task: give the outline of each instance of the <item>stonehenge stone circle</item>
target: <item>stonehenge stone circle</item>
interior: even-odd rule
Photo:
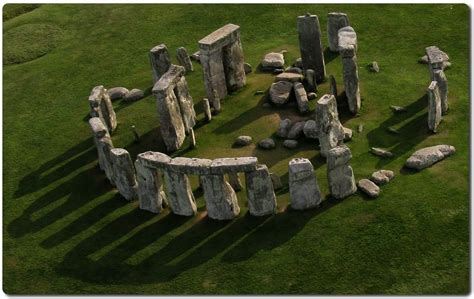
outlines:
[[[349,164],[350,159],[351,161],[352,155],[350,150],[347,146],[344,145],[335,147],[328,151],[327,162],[327,173],[330,192],[333,197],[337,199],[341,199],[346,197],[356,192],[357,188],[352,168]]]
[[[434,146],[423,148],[414,152],[407,160],[405,164],[406,167],[414,169],[419,170],[429,167],[434,164],[455,153],[456,149],[450,145],[437,145]]]
[[[319,205],[322,199],[319,187],[314,174],[313,166],[309,160],[305,158],[294,158],[289,163],[289,186],[291,205],[292,209],[300,210],[313,208]]]
[[[186,73],[194,71],[193,70],[193,66],[190,58],[188,54],[186,49],[183,47],[179,47],[176,52],[176,57],[179,64],[180,65],[184,67]]]
[[[171,61],[169,55],[166,45],[162,44],[154,47],[149,51],[149,59],[152,71],[153,83],[154,84],[160,79],[163,74],[167,72],[171,65]]]
[[[428,98],[428,127],[432,132],[436,132],[438,126],[441,121],[442,117],[441,105],[441,101],[439,89],[436,81],[432,81],[429,86],[427,90]]]
[[[351,45],[340,51],[341,55],[343,67],[343,77],[345,92],[347,98],[349,110],[355,115],[360,109],[361,103],[359,85],[358,69],[357,62],[357,58],[355,54],[355,47]]]
[[[299,38],[299,42],[302,61],[304,71],[311,69],[315,71],[315,77],[317,82],[322,82],[325,78],[326,74],[323,48],[321,38],[321,31],[318,16],[307,13],[303,16],[297,17],[297,27]]]
[[[114,148],[110,150],[110,155],[112,163],[114,180],[116,187],[121,195],[127,200],[131,200],[135,198],[137,194],[137,183],[135,173],[135,171],[129,152],[124,149],[118,148]]]
[[[131,102],[139,100],[143,98],[144,97],[144,93],[142,90],[138,89],[132,89],[123,96],[123,100],[126,102]]]
[[[272,180],[269,173],[267,166],[263,165],[258,165],[255,171],[247,172],[245,176],[246,180],[248,204],[249,204],[249,213],[254,216],[263,216],[273,214],[276,212],[277,205]]]
[[[99,117],[104,124],[107,128],[109,133],[114,132],[117,126],[116,114],[113,108],[111,100],[104,86],[100,85],[93,88],[89,97],[88,100],[90,107],[90,117]]]
[[[330,51],[335,52],[339,51],[339,42],[338,31],[342,28],[350,25],[349,20],[347,14],[340,12],[329,12],[327,18],[327,26],[328,42]]]
[[[213,32],[199,41],[200,57],[201,66],[202,65],[207,96],[217,113],[221,109],[215,103],[226,96],[230,91],[234,91],[244,86],[246,82],[244,66],[244,57],[240,39],[240,27],[233,24],[228,24]]]
[[[326,94],[321,97],[317,102],[316,111],[316,120],[317,124],[319,141],[320,145],[320,150],[321,156],[326,157],[330,149],[337,146],[343,144],[344,134],[344,130],[339,120],[338,115],[336,99],[333,95]]]

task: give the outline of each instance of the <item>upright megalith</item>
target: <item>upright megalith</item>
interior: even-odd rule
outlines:
[[[307,94],[302,83],[298,82],[294,82],[293,88],[298,108],[298,109],[301,114],[305,114],[309,112],[310,108],[309,107],[309,102],[307,96]]]
[[[115,185],[114,181],[113,172],[113,168],[110,151],[114,148],[110,135],[105,125],[99,117],[93,117],[89,119],[89,124],[93,133],[93,138],[97,149],[98,155],[98,160],[100,169],[104,171],[108,179],[112,185]]]
[[[186,49],[183,47],[179,47],[176,52],[176,57],[179,64],[185,68],[186,73],[194,71],[193,70],[193,66],[190,58],[188,54]]]
[[[220,100],[224,98],[230,91],[234,91],[244,86],[246,82],[244,63],[244,57],[240,39],[240,27],[233,24],[227,24],[205,37],[199,41],[200,55],[200,61],[202,65],[207,97],[217,113],[220,109]]]
[[[174,92],[178,100],[182,118],[186,133],[189,134],[191,129],[196,125],[197,121],[196,113],[195,113],[193,100],[189,92],[188,85],[186,80],[183,75],[178,82],[177,80],[176,87],[174,88]]]
[[[138,155],[135,164],[138,186],[138,190],[137,190],[139,201],[139,208],[145,210],[155,213],[160,213],[164,204],[168,201],[163,186],[163,170],[167,164],[171,161],[171,158],[164,154],[157,152],[153,152],[149,151]]]
[[[352,155],[350,150],[346,145],[342,145],[333,148],[328,152],[327,161],[327,171],[330,193],[334,198],[339,199],[346,197],[356,192],[357,188],[352,168],[349,164],[350,159],[351,161]]]
[[[428,98],[428,127],[432,132],[436,132],[438,126],[441,121],[442,117],[441,102],[440,94],[437,82],[436,81],[432,81],[429,86],[427,90]]]
[[[270,174],[266,165],[258,165],[256,171],[246,172],[246,179],[247,193],[249,208],[249,213],[254,216],[261,216],[273,214],[276,212],[277,203],[276,202],[276,197],[274,192],[272,180]]]
[[[88,100],[90,107],[90,116],[100,118],[111,134],[116,129],[117,123],[116,116],[115,112],[113,108],[112,102],[104,86],[100,85],[93,88],[89,97]]]
[[[345,92],[347,98],[349,110],[354,114],[358,113],[360,109],[361,104],[359,84],[358,70],[356,53],[355,48],[352,44],[340,51],[342,59],[343,69],[343,77]]]
[[[223,174],[207,174],[200,176],[203,191],[206,204],[207,213],[209,218],[217,220],[229,220],[235,218],[240,213],[240,209],[235,192],[232,188],[229,183],[226,182]]]
[[[309,160],[305,158],[294,158],[289,163],[289,186],[291,205],[292,208],[298,210],[313,208],[319,205],[322,199],[318,184],[315,176],[313,166]]]
[[[321,33],[319,21],[317,16],[307,13],[306,15],[297,17],[297,27],[299,38],[300,51],[304,70],[311,69],[315,71],[315,77],[317,82],[320,82],[324,80],[326,75],[324,57],[324,55],[321,38]]]
[[[334,52],[338,52],[339,39],[338,34],[339,29],[350,25],[349,20],[347,14],[340,12],[328,12],[327,26],[328,42],[330,51]]]
[[[444,115],[446,114],[449,108],[448,99],[448,81],[446,76],[443,70],[441,69],[434,69],[432,75],[433,73],[433,81],[436,81],[439,90],[441,105],[441,114]]]
[[[202,102],[203,104],[203,108],[206,121],[209,122],[212,120],[212,115],[209,100],[206,98],[204,98]]]
[[[344,129],[341,123],[340,123],[338,115],[336,98],[332,95],[326,94],[321,97],[317,102],[316,109],[316,118],[317,128],[320,146],[320,152],[323,157],[327,157],[329,150],[339,145],[343,144],[344,134]]]
[[[152,71],[153,83],[155,83],[160,79],[163,74],[167,72],[171,65],[171,61],[169,55],[166,45],[162,44],[154,47],[149,51],[149,58]]]
[[[119,192],[125,199],[130,200],[134,199],[137,194],[137,183],[135,173],[135,171],[129,152],[124,149],[120,148],[113,148],[110,152],[111,162],[112,160],[114,182]]]

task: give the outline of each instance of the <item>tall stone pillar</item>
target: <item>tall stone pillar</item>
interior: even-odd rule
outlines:
[[[177,49],[176,53],[176,57],[179,64],[185,68],[186,73],[194,71],[193,70],[193,66],[189,56],[186,49],[183,47],[181,47]]]
[[[229,220],[235,218],[240,212],[240,208],[238,204],[237,197],[230,184],[226,182],[223,174],[209,174],[200,176],[204,195],[206,203],[206,207],[209,218],[217,220]]]
[[[289,163],[289,186],[291,205],[292,208],[298,210],[308,209],[316,207],[320,204],[322,198],[314,172],[313,166],[309,160],[304,158],[294,158]]]
[[[351,161],[352,155],[350,150],[346,145],[342,145],[333,148],[328,152],[327,163],[327,170],[330,193],[334,198],[339,199],[346,197],[356,192],[357,188],[352,168],[349,164],[350,159]]]
[[[100,85],[93,88],[90,95],[88,99],[89,103],[91,109],[90,114],[91,117],[99,117],[103,122],[107,128],[110,134],[115,130],[117,125],[116,116],[111,100],[104,86]]]
[[[433,80],[437,82],[437,85],[439,89],[440,98],[441,102],[441,110],[442,116],[446,114],[449,108],[448,99],[448,81],[444,72],[442,69],[435,69],[433,72]]]
[[[177,97],[186,133],[189,134],[195,125],[197,121],[196,113],[195,113],[193,100],[189,92],[187,82],[183,75],[179,81],[178,81],[174,90],[176,97]]]
[[[343,77],[345,92],[347,98],[349,109],[354,115],[359,112],[361,104],[358,73],[357,58],[355,54],[355,47],[351,46],[343,50],[341,50],[341,54],[343,67]]]
[[[331,12],[329,13],[328,14],[327,25],[327,29],[329,49],[333,52],[338,52],[338,31],[342,28],[350,25],[349,20],[347,14],[340,12]]]
[[[197,214],[197,209],[194,197],[189,180],[188,176],[183,173],[177,172],[167,169],[164,173],[165,182],[166,186],[168,202],[173,213],[178,215],[187,216],[191,216]]]
[[[317,16],[307,13],[306,15],[297,17],[297,28],[299,36],[300,51],[304,70],[311,69],[315,71],[315,77],[317,82],[320,82],[324,80],[326,75],[323,48],[321,38],[321,33],[319,21]]]
[[[432,81],[429,86],[427,90],[428,98],[428,127],[432,132],[436,132],[438,126],[441,121],[442,117],[441,105],[441,101],[439,89],[436,81]]]
[[[246,77],[244,67],[244,57],[239,34],[237,39],[232,43],[227,46],[223,47],[223,60],[224,70],[226,78],[227,90],[230,91],[235,91],[243,87],[246,83]]]
[[[171,63],[167,47],[163,44],[159,44],[161,45],[156,46],[149,51],[149,58],[152,71],[153,83],[155,83],[160,79],[163,74],[167,72],[171,65]]]
[[[110,157],[112,161],[114,181],[119,192],[125,199],[130,200],[134,199],[137,194],[137,183],[135,174],[135,170],[129,153],[125,149],[117,148],[112,148]]]
[[[93,117],[89,119],[89,124],[93,134],[93,140],[98,152],[98,158],[99,166],[101,170],[105,171],[108,166],[107,164],[107,160],[103,153],[100,149],[98,142],[98,140],[103,139],[101,138],[107,137],[109,141],[110,139],[110,145],[113,149],[113,145],[110,136],[106,127],[99,117]]]
[[[332,95],[326,94],[321,97],[317,102],[316,111],[316,120],[318,131],[320,147],[320,152],[322,157],[327,157],[329,150],[339,145],[343,144],[344,134],[344,129],[338,118],[337,105],[336,98]]]
[[[222,60],[223,58],[223,54],[221,49],[217,49],[203,55],[202,53],[200,59],[203,70],[204,76],[205,85],[208,98],[211,105],[217,113],[220,109],[220,99],[224,98],[227,94],[227,86],[224,67]]]
[[[249,206],[249,213],[254,216],[261,216],[273,214],[276,212],[277,203],[276,202],[276,197],[274,192],[272,180],[269,173],[268,169],[266,165],[258,165],[257,170],[246,173],[246,178],[247,194]]]

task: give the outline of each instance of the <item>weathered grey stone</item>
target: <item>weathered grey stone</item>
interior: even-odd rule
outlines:
[[[90,127],[93,134],[93,137],[99,139],[105,136],[110,136],[106,126],[105,125],[99,117],[91,117],[88,122],[89,122]]]
[[[196,140],[194,130],[191,128],[189,133],[190,145],[191,148],[195,148],[196,146]]]
[[[276,146],[275,141],[271,138],[267,138],[260,141],[259,140],[258,146],[263,149],[274,149]]]
[[[439,89],[436,81],[432,81],[429,86],[427,90],[428,98],[428,127],[432,132],[437,132],[437,128],[442,118],[441,101]]]
[[[278,106],[280,106],[288,102],[289,100],[293,85],[291,82],[281,81],[279,82],[273,83],[270,88],[269,93],[271,102]]]
[[[121,99],[130,91],[126,88],[122,87],[115,87],[108,89],[107,92],[111,100],[113,101],[114,100]]]
[[[220,111],[220,104],[218,108],[216,103],[225,97],[229,91],[234,91],[242,87],[246,84],[246,79],[244,67],[244,57],[240,40],[240,27],[233,24],[228,24],[213,32],[199,41],[200,55],[200,60],[202,66],[207,96],[216,112]]]
[[[203,108],[206,121],[208,121],[208,122],[212,120],[212,115],[210,106],[209,101],[207,98],[204,98],[203,101]]]
[[[266,54],[262,61],[261,62],[261,66],[262,70],[271,70],[279,68],[283,68],[285,63],[283,54],[275,52],[271,52],[271,53]]]
[[[270,173],[270,177],[272,181],[274,191],[282,188],[283,187],[281,181],[280,177],[276,174],[274,173]]]
[[[110,150],[110,156],[112,163],[114,180],[116,187],[121,195],[127,200],[131,200],[135,198],[137,194],[137,183],[135,174],[135,170],[129,153],[124,149],[118,148],[114,148]]]
[[[247,63],[244,63],[244,68],[245,74],[248,74],[252,72],[252,68],[251,64]]]
[[[213,160],[196,158],[180,157],[176,157],[171,160],[167,165],[167,169],[177,173],[183,173],[189,175],[199,175],[210,174],[211,172],[210,168]]]
[[[317,84],[314,70],[310,69],[307,69],[305,75],[306,73],[305,78],[308,86],[308,90],[311,91],[316,91],[317,89]]]
[[[283,138],[287,138],[288,136],[288,134],[291,128],[292,123],[290,119],[282,119],[284,120],[280,120],[279,127],[277,131],[277,136]]]
[[[441,69],[437,69],[433,71],[433,80],[437,82],[437,84],[439,91],[441,106],[441,114],[444,115],[446,114],[449,108],[448,99],[448,82],[445,74],[443,70]]]
[[[394,178],[394,174],[393,171],[387,170],[380,170],[373,173],[372,174],[370,180],[374,182],[376,184],[380,186],[381,185],[387,184],[390,180]]]
[[[297,26],[301,56],[304,70],[311,69],[315,71],[315,77],[317,82],[323,81],[326,75],[323,50],[321,38],[321,33],[319,21],[317,16],[307,13],[306,15],[297,17]]]
[[[135,162],[135,166],[138,186],[137,192],[139,200],[139,208],[145,210],[149,211],[153,213],[159,213],[162,209],[165,201],[167,203],[166,195],[163,189],[163,184],[162,175],[157,168],[152,168],[144,166],[147,163],[143,163],[143,159],[139,156]]]
[[[209,218],[217,220],[229,220],[235,218],[240,212],[240,208],[238,205],[237,197],[230,184],[226,182],[223,175],[204,175],[200,177],[202,185],[204,196],[206,203],[207,213]]]
[[[350,141],[351,140],[352,140],[353,133],[351,129],[344,127],[343,126],[344,133],[344,137],[343,141],[346,142]]]
[[[172,171],[170,170],[164,170],[164,178],[166,186],[167,196],[168,202],[171,209],[174,214],[184,216],[191,216],[197,214],[197,209],[194,197],[189,180],[186,174]]]
[[[371,149],[371,153],[375,155],[380,157],[387,158],[393,157],[393,153],[392,153],[389,151],[381,148],[373,147]]]
[[[374,198],[378,197],[380,193],[380,189],[376,184],[371,181],[367,179],[361,179],[358,183],[358,187],[359,189],[370,197]]]
[[[375,61],[373,61],[369,66],[370,71],[378,73],[380,70],[377,62]]]
[[[353,46],[352,48],[343,49],[345,50],[341,53],[343,68],[343,77],[345,92],[347,98],[349,109],[355,115],[360,109],[361,103],[359,86],[359,82],[357,60]]]
[[[317,99],[317,94],[315,92],[311,92],[307,94],[307,97],[309,101],[316,99]]]
[[[176,57],[179,64],[180,65],[184,67],[186,73],[194,71],[193,70],[193,66],[190,58],[188,54],[186,49],[183,47],[179,47],[176,52]]]
[[[183,75],[180,80],[176,84],[174,91],[175,95],[178,100],[179,105],[184,127],[187,134],[190,134],[190,132],[193,128],[197,122],[196,111],[195,113],[193,100],[189,92],[187,82]]]
[[[211,174],[223,174],[233,172],[241,172],[254,171],[256,168],[258,162],[256,157],[235,157],[231,158],[222,158],[214,159],[211,165]]]
[[[423,56],[418,59],[418,63],[423,64],[427,64],[429,63],[428,58],[428,57],[429,56],[425,55]]]
[[[250,136],[241,136],[237,137],[234,143],[234,145],[239,146],[245,146],[251,144],[252,140],[252,137]]]
[[[227,174],[229,183],[234,190],[235,191],[239,191],[243,188],[239,175],[239,173],[235,172],[231,172]]]
[[[307,120],[309,121],[306,121],[304,126],[303,128],[303,132],[306,138],[318,139],[318,129],[316,121],[312,120]]]
[[[143,98],[144,97],[144,93],[142,90],[138,89],[131,89],[123,98],[123,100],[126,102],[131,102],[139,100]]]
[[[316,120],[317,124],[320,147],[320,152],[323,157],[326,157],[329,150],[332,148],[342,144],[344,137],[344,131],[343,127],[340,122],[338,116],[336,98],[332,95],[325,94],[318,100],[316,108]]]
[[[298,142],[299,141],[295,140],[288,139],[283,142],[283,145],[285,148],[292,149],[296,148],[298,146]]]
[[[309,111],[309,103],[306,92],[302,83],[298,82],[293,84],[293,88],[298,107],[299,112],[302,114],[308,113]]]
[[[249,207],[249,213],[254,216],[261,216],[270,215],[276,213],[277,204],[272,182],[267,166],[263,165],[258,165],[256,170],[251,172],[247,172],[245,176],[246,177],[247,195]]]
[[[303,133],[303,129],[305,124],[305,121],[301,121],[293,124],[290,129],[287,136],[288,139],[297,139],[301,137]]]
[[[156,46],[149,51],[149,58],[152,70],[153,79],[153,83],[155,83],[160,79],[163,74],[167,72],[171,65],[171,63],[167,47],[163,44],[159,44],[161,45]]]
[[[449,61],[449,56],[438,48],[437,46],[431,46],[425,48],[426,53],[428,60],[429,67],[431,72],[436,69],[443,69],[444,67],[445,62]]]
[[[330,75],[329,80],[330,88],[329,86],[330,94],[335,96],[336,98],[337,96],[337,85],[335,77],[332,75]]]
[[[333,52],[337,52],[338,50],[338,39],[339,41],[338,33],[339,29],[350,25],[349,20],[347,14],[340,12],[332,12],[328,13],[327,25],[327,29],[329,49]]]
[[[391,109],[395,112],[398,113],[405,112],[408,110],[404,107],[399,106],[391,105],[390,108]]]
[[[309,160],[304,158],[294,158],[289,163],[289,186],[291,205],[292,208],[298,210],[313,208],[319,205],[322,199],[318,184],[315,176],[313,166]]]
[[[113,174],[112,163],[110,159],[110,150],[114,147],[108,131],[106,127],[102,121],[97,117],[93,117],[89,119],[89,124],[91,128],[93,134],[93,138],[98,154],[98,161],[100,169],[104,171],[108,179],[113,183]]]
[[[101,85],[93,88],[89,97],[88,100],[90,107],[90,117],[99,117],[105,125],[110,133],[114,132],[116,128],[117,124],[116,115],[114,110],[112,104],[111,100],[104,87]]]
[[[171,158],[165,154],[158,152],[149,151],[138,154],[137,159],[139,159],[143,166],[150,168],[164,169],[168,167],[168,165],[171,161]]]
[[[338,31],[338,47],[339,51],[343,51],[351,48],[352,46],[354,49],[356,53],[357,49],[357,35],[353,28],[350,26],[345,26],[347,27],[340,28]]]
[[[434,164],[455,153],[455,147],[448,145],[437,145],[434,146],[423,148],[413,153],[407,160],[405,164],[406,167],[421,170],[425,168],[429,167]]]
[[[343,145],[335,147],[328,151],[327,162],[327,171],[329,187],[331,195],[335,198],[338,199],[344,198],[356,192],[357,189],[353,172],[352,168],[349,164],[350,159],[351,161],[352,155],[350,150],[347,146]]]
[[[288,72],[284,72],[279,74],[275,77],[275,82],[285,81],[293,83],[296,82],[300,82],[304,79],[303,75],[295,73]]]

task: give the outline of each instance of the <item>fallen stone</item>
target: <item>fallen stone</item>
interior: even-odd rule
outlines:
[[[392,152],[380,148],[374,147],[371,148],[371,153],[377,156],[383,157],[384,158],[388,158],[393,157],[393,153],[390,153]]]
[[[405,164],[406,167],[421,170],[425,168],[429,167],[434,164],[455,153],[455,147],[448,145],[437,145],[435,146],[427,147],[416,151],[409,157]]]
[[[190,58],[188,54],[186,49],[183,47],[179,47],[176,52],[176,57],[179,64],[180,65],[184,67],[186,73],[194,71],[193,70],[193,66]]]
[[[131,102],[139,100],[143,98],[144,97],[144,93],[142,90],[138,89],[131,89],[123,98],[123,100],[126,102]]]
[[[285,72],[278,74],[275,78],[275,82],[285,81],[293,83],[296,82],[301,82],[303,79],[303,75],[294,73],[286,72]]]
[[[296,123],[292,125],[288,133],[287,138],[290,139],[297,139],[301,137],[303,133],[303,129],[305,124],[305,121],[299,121],[301,122],[296,122]]]
[[[298,107],[298,109],[301,114],[305,114],[309,112],[309,104],[306,92],[302,83],[298,82],[293,84],[293,88]]]
[[[303,128],[303,132],[306,138],[317,139],[318,139],[318,129],[316,121],[312,120],[307,120],[309,121],[306,121],[304,126]]]
[[[247,195],[249,207],[249,213],[254,216],[261,216],[270,215],[276,213],[277,206],[275,193],[274,192],[272,180],[269,173],[267,166],[263,165],[258,165],[257,169],[251,172],[247,172],[245,178],[246,176]]]
[[[298,141],[289,139],[283,142],[283,145],[285,148],[292,149],[296,148],[298,145]]]
[[[288,102],[289,100],[293,85],[291,82],[281,81],[272,84],[269,91],[270,99],[275,105],[280,106]]]
[[[237,137],[234,143],[234,145],[239,146],[245,146],[251,144],[252,140],[252,137],[250,136],[241,136]]]
[[[127,88],[121,87],[115,87],[108,89],[107,92],[109,96],[112,101],[115,100],[122,99],[125,95],[129,93],[129,91]]]
[[[371,72],[376,72],[377,74],[380,70],[377,62],[375,61],[373,61],[369,66],[369,68]]]
[[[263,70],[272,70],[278,68],[283,68],[285,63],[283,54],[281,53],[272,52],[267,54],[266,54],[264,58],[261,62],[262,71]]]
[[[337,199],[341,199],[346,197],[356,192],[357,189],[354,176],[352,167],[349,164],[350,159],[351,161],[352,155],[350,150],[346,145],[342,145],[333,148],[328,151],[327,162],[327,173],[330,192],[333,197]]]
[[[277,131],[277,136],[283,138],[287,138],[288,136],[288,134],[291,128],[292,123],[290,119],[284,119],[280,121],[278,130]]]
[[[307,94],[307,97],[309,101],[317,99],[317,94],[315,92],[311,92]]]
[[[378,197],[380,193],[380,189],[376,184],[371,181],[367,179],[361,179],[358,183],[358,187],[359,189],[370,197],[374,198]]]
[[[277,146],[276,145],[274,140],[270,138],[267,138],[260,141],[259,140],[258,146],[263,149],[273,149]]]
[[[349,142],[348,141],[352,140],[353,133],[351,129],[344,127],[343,128],[344,133],[344,137],[343,141],[345,142]]]
[[[396,113],[400,113],[405,112],[408,110],[404,107],[392,105],[391,104],[390,109],[391,109]]]
[[[434,69],[443,69],[444,65],[445,62],[449,60],[449,56],[444,52],[440,50],[437,46],[431,46],[425,48],[426,54],[428,59],[428,63],[431,71]]]
[[[280,189],[282,188],[282,184],[280,178],[277,174],[273,173],[270,173],[271,181],[272,179],[273,189],[276,190]]]
[[[305,158],[294,158],[289,163],[289,187],[291,206],[293,209],[300,210],[313,208],[319,205],[322,199],[320,191],[314,172],[313,166],[309,160]]]
[[[376,184],[380,186],[386,184],[394,178],[394,174],[393,171],[387,170],[380,170],[373,173],[372,174],[370,180],[374,182]]]
[[[252,72],[252,66],[248,63],[244,63],[244,70],[245,74],[248,74]]]

